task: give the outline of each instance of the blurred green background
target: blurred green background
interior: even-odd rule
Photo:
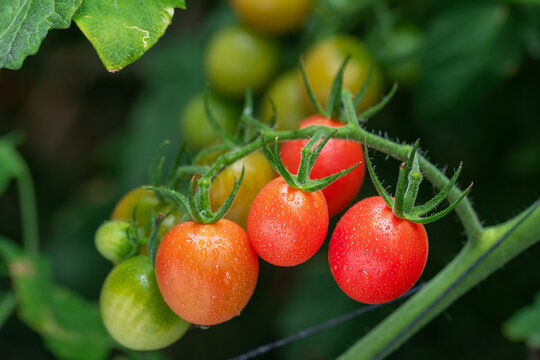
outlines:
[[[188,1],[186,11],[176,11],[173,23],[162,39],[139,61],[116,74],[106,73],[93,49],[74,25],[69,30],[50,32],[37,55],[28,58],[20,71],[0,70],[0,135],[19,128],[27,137],[20,149],[32,171],[37,193],[42,250],[52,258],[55,278],[62,284],[93,300],[98,299],[101,284],[112,266],[95,251],[93,238],[96,229],[110,214],[116,201],[126,192],[149,181],[148,170],[154,149],[163,139],[171,139],[170,155],[180,143],[179,117],[187,101],[206,87],[203,63],[204,52],[211,36],[227,25],[238,21],[226,1]],[[462,187],[474,180],[471,198],[485,225],[503,222],[539,198],[540,194],[540,6],[516,2],[407,0],[389,1],[329,1],[337,10],[333,13],[314,11],[302,30],[279,38],[283,53],[280,69],[292,68],[313,41],[327,32],[345,32],[361,38],[386,70],[386,92],[392,81],[386,65],[401,58],[419,62],[419,72],[409,84],[403,84],[386,109],[368,121],[366,127],[400,141],[409,142],[419,139],[430,160],[451,172],[463,160]],[[240,317],[206,330],[194,329],[162,353],[169,359],[226,359],[362,306],[341,293],[327,269],[326,245],[306,264],[291,268],[276,268],[261,261],[260,277],[254,296]],[[535,351],[504,338],[500,326],[518,309],[531,302],[540,287],[540,247],[535,246],[471,291],[393,354],[390,359],[525,359]],[[318,360],[335,358],[395,308],[396,303],[263,355],[260,359]],[[466,240],[454,215],[426,227],[430,238],[430,257],[421,281],[428,281],[454,257]],[[55,358],[44,347],[40,337],[12,316],[0,330],[1,359],[44,359]],[[16,187],[12,185],[0,200],[0,228],[3,235],[19,240],[21,236]],[[398,48],[407,40],[389,38],[383,22],[414,24],[424,40],[412,50]],[[398,163],[380,154],[371,154],[386,185],[395,183]],[[358,199],[376,193],[367,178]],[[433,191],[428,184],[424,184],[425,197]],[[9,281],[1,278],[1,288],[9,288]]]

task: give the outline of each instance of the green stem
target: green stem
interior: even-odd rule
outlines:
[[[457,257],[449,264],[416,295],[395,311],[375,328],[339,357],[340,360],[382,359],[393,350],[403,343],[432,319],[440,313],[467,291],[529,247],[540,240],[540,229],[537,225],[540,221],[540,200],[519,215],[507,222],[484,230],[477,242],[468,242]]]
[[[327,134],[332,133],[334,138],[347,139],[365,143],[370,147],[391,156],[400,161],[406,161],[413,147],[409,145],[402,145],[371,133],[353,124],[349,124],[339,128],[330,128],[322,126],[312,126],[300,129],[286,131],[274,130],[265,130],[264,135],[264,141],[268,143],[278,137],[280,141],[302,139],[312,137],[316,132]],[[207,173],[201,178],[209,181],[227,166],[254,151],[260,148],[260,138],[220,156]],[[454,209],[464,227],[467,237],[474,242],[482,232],[482,225],[468,198],[466,196]],[[415,155],[419,162],[421,171],[430,182],[438,189],[442,189],[450,180],[447,176],[420,154]],[[450,203],[458,199],[462,192],[458,187],[454,186],[447,196]]]
[[[24,164],[17,178],[18,182],[18,190],[20,202],[22,229],[22,234],[24,247],[28,254],[33,255],[37,255],[39,250],[38,226],[37,209],[33,183],[30,172]]]

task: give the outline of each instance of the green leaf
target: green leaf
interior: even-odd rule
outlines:
[[[515,72],[521,60],[523,49],[518,29],[521,20],[511,7],[495,2],[465,2],[453,4],[438,14],[428,29],[422,67],[422,74],[415,93],[414,103],[416,116],[422,120],[431,122],[451,118],[459,111],[463,110],[479,101],[498,83]]]
[[[24,169],[24,162],[19,153],[15,149],[15,143],[14,136],[8,135],[0,138],[0,196],[5,191],[10,181],[21,173]]]
[[[503,332],[510,340],[517,341],[525,341],[529,347],[540,347],[540,292],[537,292],[534,302],[531,304],[518,310],[503,326]]]
[[[56,285],[52,275],[52,271],[49,261],[43,257],[35,258],[24,255],[20,249],[10,241],[0,238],[0,254],[8,263],[18,306],[18,314],[21,320],[31,328],[42,336],[46,347],[59,359],[70,359],[93,360],[105,359],[114,343],[104,327],[97,304],[89,302],[74,292]]]
[[[94,47],[107,70],[111,72],[116,72],[140,58],[149,48],[153,46],[162,35],[170,24],[173,16],[175,7],[185,8],[185,0],[142,0],[138,1],[120,0],[86,0],[74,17],[75,22]]]
[[[8,319],[12,313],[15,307],[15,298],[12,292],[1,293],[0,291],[0,329]]]
[[[50,29],[64,29],[69,27],[73,15],[80,5],[83,0],[0,0],[0,68],[19,69],[26,57],[37,52],[42,41],[45,37]]]

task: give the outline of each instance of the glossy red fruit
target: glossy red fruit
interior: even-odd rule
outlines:
[[[297,265],[307,260],[315,254],[322,244],[327,234],[329,219],[326,201],[321,191],[311,193],[289,187],[284,179],[279,177],[267,184],[258,194],[252,203],[248,217],[248,232],[250,240],[255,250],[260,257],[269,263],[280,266],[292,266]]]
[[[329,215],[334,216],[345,208],[354,198],[358,192],[363,182],[365,171],[364,156],[361,144],[352,140],[334,139],[330,139],[322,150],[313,167],[310,174],[310,179],[318,179],[335,174],[356,164],[360,163],[354,170],[334,182],[322,190],[328,204]],[[308,139],[283,142],[280,152],[281,159],[288,170],[292,173],[297,173],[301,158],[301,149],[307,144]],[[314,115],[305,120],[300,124],[300,128],[304,128],[312,125],[321,125],[329,127],[340,127],[345,125],[343,123],[329,119],[320,115]]]
[[[246,232],[238,224],[226,219],[222,219],[215,223],[209,224],[201,224],[191,221],[184,222],[172,228],[164,237],[157,251],[155,266],[158,285],[165,301],[173,311],[188,322],[201,325],[212,325],[224,322],[240,314],[248,302],[255,288],[258,275],[258,258],[251,246]]]
[[[350,297],[360,302],[371,304],[388,302],[402,295],[414,285],[422,273],[427,260],[428,250],[428,241],[427,234],[423,225],[410,222],[404,219],[397,218],[381,197],[377,196],[364,199],[350,208],[339,221],[332,236],[329,247],[329,262],[331,271],[340,288]]]

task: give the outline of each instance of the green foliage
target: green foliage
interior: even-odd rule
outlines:
[[[47,259],[43,257],[33,257],[26,255],[11,242],[4,238],[0,238],[0,254],[8,264],[15,294],[18,305],[18,314],[21,320],[42,336],[46,347],[60,359],[67,359],[96,360],[105,358],[114,343],[103,326],[97,304],[91,303],[69,290],[55,285],[52,274],[52,269]]]
[[[36,53],[42,41],[50,29],[64,29],[69,27],[73,15],[80,5],[83,0],[30,0],[26,1],[18,0],[2,0],[0,3],[0,68],[19,69],[26,57]]]
[[[525,341],[529,347],[533,347],[540,348],[540,291],[536,295],[533,303],[518,310],[503,326],[503,332],[505,336],[514,341]]]
[[[445,115],[464,109],[478,101],[499,82],[515,72],[520,63],[523,51],[517,26],[521,20],[513,9],[506,5],[494,2],[471,2],[453,4],[436,15],[428,30],[422,68],[423,73],[415,93],[415,112],[420,119],[434,121],[445,119]]]
[[[155,0],[133,1],[86,0],[74,17],[75,22],[94,47],[107,70],[113,72],[118,71],[140,58],[149,48],[153,46],[164,33],[171,21],[175,7],[185,8],[185,0]]]

